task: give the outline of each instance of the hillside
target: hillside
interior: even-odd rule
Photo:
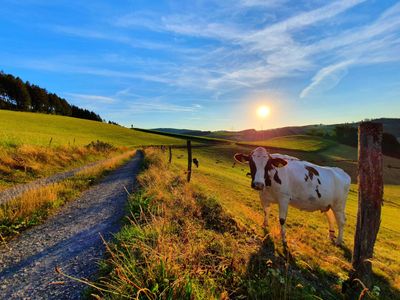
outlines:
[[[326,133],[331,134],[335,126],[343,124],[333,124],[329,125],[319,124],[314,125],[298,126],[292,126],[258,131],[254,129],[250,129],[239,131],[207,131],[183,129],[161,128],[156,129],[157,131],[168,132],[178,134],[185,134],[199,136],[203,136],[241,141],[253,141],[270,139],[276,137],[294,135],[305,135],[317,132],[320,133]],[[384,132],[392,134],[398,139],[400,139],[400,119],[394,118],[380,118],[373,121],[383,123],[384,128]],[[355,122],[350,124],[357,127],[360,122]]]
[[[236,143],[240,145],[259,146],[263,146],[269,148],[277,148],[282,149],[303,151],[308,152],[312,152],[324,150],[331,146],[338,145],[333,141],[325,139],[320,137],[307,135],[291,135],[287,136],[283,136],[259,141],[252,141],[248,142]]]
[[[115,146],[132,146],[162,144],[181,144],[185,143],[181,139],[148,133],[141,132],[123,127],[99,122],[74,118],[63,116],[35,113],[0,110],[0,146],[15,146],[25,144],[40,146],[48,146],[50,142],[52,146],[72,145],[79,146],[88,144],[93,141],[100,140],[111,144]]]

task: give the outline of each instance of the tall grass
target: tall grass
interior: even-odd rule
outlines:
[[[8,148],[0,147],[0,191],[15,184],[24,183],[39,178],[46,177],[55,173],[75,168],[96,160],[104,159],[128,149],[122,147],[117,148],[111,147],[104,149],[99,149],[95,147],[90,147],[86,146],[76,147],[63,146],[55,147],[48,147],[28,145],[22,145],[12,148]]]
[[[138,178],[141,190],[130,197],[128,208],[129,221],[116,236],[115,242],[107,245],[108,259],[102,262],[102,276],[90,292],[95,298],[114,299],[226,299],[230,298],[241,299],[304,299],[315,293],[315,288],[307,284],[302,275],[294,276],[300,271],[289,268],[286,258],[276,256],[269,237],[262,239],[249,229],[241,225],[223,209],[216,197],[202,193],[186,182],[182,173],[172,165],[168,165],[159,153],[152,150],[146,151],[147,168]]]
[[[9,237],[19,233],[25,229],[41,222],[66,202],[78,198],[81,192],[98,181],[101,177],[111,170],[119,166],[128,159],[133,156],[135,150],[131,150],[116,155],[98,164],[83,170],[71,178],[53,184],[28,191],[16,198],[0,206],[0,235],[3,237]]]

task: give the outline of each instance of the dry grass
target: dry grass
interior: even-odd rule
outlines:
[[[86,189],[109,171],[119,166],[125,161],[134,155],[135,151],[131,150],[115,156],[80,172],[72,178],[61,181],[61,182],[42,187],[26,192],[19,197],[0,206],[0,234],[3,236],[12,236],[31,226],[41,222],[50,214],[66,202],[77,198],[82,191]]]
[[[94,298],[115,299],[226,299],[230,298],[243,299],[305,299],[315,292],[315,288],[309,284],[299,268],[290,267],[286,258],[277,255],[270,237],[262,239],[253,231],[235,221],[233,217],[224,210],[216,197],[196,191],[194,186],[185,182],[184,175],[175,166],[167,164],[158,152],[146,151],[148,168],[138,177],[142,190],[131,197],[129,204],[130,220],[116,237],[116,243],[108,245],[108,259],[102,263],[104,275],[90,292]]]
[[[22,145],[14,148],[6,147],[8,148],[0,147],[0,191],[17,183],[25,183],[40,178],[48,176],[58,172],[75,168],[96,160],[103,159],[127,149],[125,148],[111,148],[103,151],[94,147],[84,147],[86,146],[76,147],[63,146],[55,147],[49,147],[26,145]]]

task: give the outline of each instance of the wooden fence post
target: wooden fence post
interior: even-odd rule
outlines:
[[[374,246],[381,222],[381,207],[383,203],[383,170],[382,141],[383,125],[379,123],[364,122],[359,125],[358,140],[358,207],[356,231],[354,241],[354,248],[352,260],[352,265],[353,269],[350,274],[350,280],[358,278],[369,288],[371,287],[371,279],[372,267],[371,260],[373,256]]]
[[[169,163],[171,163],[172,159],[172,148],[173,147],[169,146]]]
[[[187,140],[187,144],[188,158],[188,164],[187,177],[187,181],[190,182],[192,169],[192,154],[191,141],[189,140]]]

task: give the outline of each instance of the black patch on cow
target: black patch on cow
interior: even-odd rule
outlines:
[[[287,161],[281,158],[269,158],[266,167],[267,170],[271,170],[275,168],[276,167],[282,167],[287,165]]]
[[[252,180],[253,183],[254,179],[256,172],[256,166],[251,156],[249,162],[250,169],[250,173]]]
[[[318,189],[318,187],[316,187],[316,190],[315,190],[318,196],[318,198],[321,198],[321,195]]]
[[[285,219],[284,218],[280,218],[279,221],[280,221],[280,225],[283,226],[285,223]]]
[[[320,185],[321,183],[321,182],[319,178],[317,180]]]
[[[314,168],[310,166],[305,166],[305,168],[306,168],[308,172],[308,175],[312,181],[313,178],[315,174],[315,176],[319,176],[319,175],[318,171]]]
[[[269,172],[265,171],[265,177],[264,175],[265,181],[265,186],[271,186],[271,182],[272,183],[268,173]]]
[[[277,182],[279,184],[281,184],[281,181],[278,175],[278,171],[276,171],[274,177],[273,177],[276,183]]]
[[[305,176],[304,181],[305,179],[306,183],[309,178],[307,174],[305,174]]]

